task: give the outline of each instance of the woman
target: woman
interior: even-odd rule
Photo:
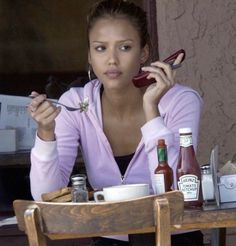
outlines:
[[[35,144],[31,152],[31,189],[34,199],[41,199],[41,194],[67,186],[77,154],[78,147],[80,147],[84,160],[89,181],[93,189],[100,189],[107,186],[129,183],[149,183],[152,191],[152,176],[157,165],[156,144],[158,139],[164,138],[168,147],[169,163],[175,172],[177,162],[179,146],[178,129],[182,127],[191,127],[193,131],[194,145],[196,149],[201,107],[202,103],[198,94],[193,89],[176,84],[174,80],[174,73],[169,65],[159,61],[143,66],[148,61],[150,50],[146,16],[142,9],[130,2],[118,0],[105,0],[96,4],[91,10],[88,16],[88,61],[97,79],[90,81],[82,88],[72,88],[61,96],[60,101],[69,106],[83,105],[83,111],[68,112],[65,108],[56,107],[46,100],[46,96],[32,92],[33,99],[29,107],[30,114],[38,124],[37,134]],[[132,78],[141,70],[150,72],[148,79],[154,78],[156,82],[147,87],[137,88],[132,84]],[[202,239],[201,232],[189,232],[180,239],[187,238],[190,244],[184,243],[184,245],[202,245],[191,243],[196,235]],[[114,245],[112,239],[96,238],[91,245]],[[129,245],[126,235],[115,240],[116,245]],[[175,65],[181,61],[183,54],[180,54],[175,61]],[[171,243],[174,245],[174,235]]]

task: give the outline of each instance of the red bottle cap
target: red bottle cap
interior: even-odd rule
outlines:
[[[159,139],[158,142],[158,146],[161,147],[166,147],[165,140],[163,139]]]

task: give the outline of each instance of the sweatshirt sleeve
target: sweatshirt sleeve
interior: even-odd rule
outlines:
[[[80,137],[78,129],[79,122],[78,117],[72,117],[72,115],[63,108],[60,113],[56,119],[56,130],[55,128],[56,141],[47,142],[42,140],[36,135],[35,144],[31,151],[31,165],[30,176],[31,194],[35,200],[41,200],[41,194],[49,192],[54,191],[63,187],[67,186],[69,182],[70,175],[73,169],[78,150],[79,141]],[[69,101],[65,102],[69,105]]]
[[[144,141],[145,146],[145,150],[148,156],[149,164],[149,169],[151,173],[151,177],[153,181],[154,171],[157,165],[157,153],[156,148],[158,139],[165,139],[165,140],[167,146],[168,160],[169,165],[172,167],[174,176],[174,183],[173,185],[176,189],[176,170],[179,152],[179,128],[189,127],[192,129],[193,137],[193,144],[196,152],[197,148],[198,135],[200,116],[201,115],[202,101],[199,95],[195,91],[191,90],[186,90],[178,94],[171,99],[169,103],[164,109],[160,117],[155,118],[148,122],[141,128],[142,134]]]
[[[31,194],[35,200],[41,200],[41,194],[44,193],[53,191],[64,186],[61,181],[60,173],[57,168],[58,159],[57,156],[56,141],[46,142],[41,140],[37,135],[35,139],[35,144],[31,151],[31,168],[30,172]]]

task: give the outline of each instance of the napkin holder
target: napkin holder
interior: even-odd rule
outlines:
[[[233,175],[224,175],[220,177],[220,181],[218,185],[219,185],[220,201],[221,203],[228,202],[235,202],[236,200],[236,174],[231,174]]]
[[[213,179],[214,187],[214,192],[216,205],[219,207],[220,205],[220,197],[218,184],[219,180],[218,173],[218,160],[219,148],[217,144],[211,151],[210,161],[210,165],[212,170]]]
[[[236,202],[236,174],[226,175],[219,175],[218,168],[219,164],[218,159],[219,148],[217,144],[212,150],[211,153],[210,163],[213,171],[213,176],[215,192],[215,198],[217,206],[220,206],[221,203],[232,202]]]

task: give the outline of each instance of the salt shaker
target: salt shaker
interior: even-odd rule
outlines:
[[[71,176],[72,188],[72,202],[88,202],[88,191],[86,185],[86,175],[82,174],[79,174]]]
[[[214,198],[214,186],[212,173],[211,168],[209,164],[206,164],[201,166],[201,178],[202,186],[203,200],[205,201],[209,200],[213,200]]]

